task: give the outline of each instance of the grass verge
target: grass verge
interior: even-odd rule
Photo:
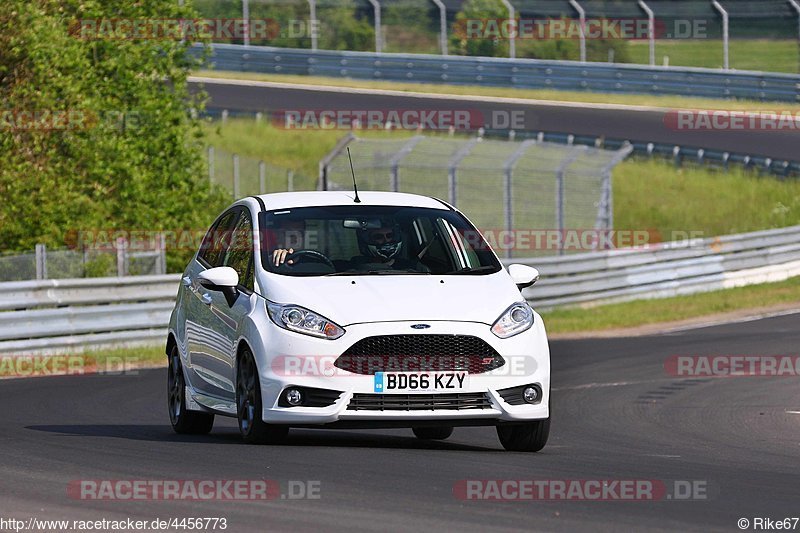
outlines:
[[[797,73],[799,64],[798,45],[796,40],[761,39],[733,39],[729,44],[730,67],[735,69],[771,72]],[[673,66],[686,66],[710,68],[723,68],[723,44],[721,39],[702,39],[700,40],[657,40],[656,45],[656,65],[664,65],[664,56],[669,56],[669,64]],[[646,40],[638,41],[630,41],[629,52],[631,63],[649,64],[649,45]]]
[[[101,373],[118,375],[134,371],[139,368],[152,367],[167,363],[163,345],[131,348],[114,348],[101,349],[57,355],[35,356],[0,355],[0,378],[25,377],[38,377],[52,375],[75,375]]]
[[[570,308],[554,310],[542,313],[548,332],[554,334],[564,334],[582,332],[590,332],[634,327],[689,319],[740,310],[766,308],[777,305],[795,303],[800,309],[800,276],[781,282],[760,284],[691,295],[649,300],[642,300],[598,306],[590,308]]]
[[[743,100],[712,99],[692,97],[625,94],[535,89],[524,89],[462,85],[444,85],[425,83],[412,83],[335,78],[316,76],[284,75],[206,70],[196,72],[198,76],[225,79],[235,79],[312,85],[391,90],[407,92],[420,92],[438,94],[463,95],[513,98],[580,103],[611,104],[647,106],[674,109],[714,109],[744,111],[800,111],[800,104],[781,102],[762,102]]]

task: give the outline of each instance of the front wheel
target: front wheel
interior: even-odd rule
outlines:
[[[237,372],[236,401],[240,433],[247,444],[276,444],[285,440],[289,430],[288,426],[266,424],[262,418],[262,398],[256,363],[251,352],[246,348],[240,356]]]
[[[453,427],[441,426],[443,427],[416,427],[412,428],[414,435],[418,438],[424,440],[443,440],[449,438],[453,432]]]
[[[550,418],[529,423],[514,425],[498,425],[496,428],[499,439],[504,448],[509,451],[536,452],[540,451],[546,444],[549,436],[550,424]]]
[[[208,434],[213,427],[214,415],[207,413],[187,410],[185,394],[186,389],[181,360],[177,347],[173,347],[169,357],[167,389],[168,407],[171,424],[175,432],[181,434]]]

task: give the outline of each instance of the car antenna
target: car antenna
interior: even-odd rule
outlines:
[[[354,203],[360,203],[361,201],[359,198],[358,193],[355,175],[349,146],[346,147],[352,175],[355,194]]]

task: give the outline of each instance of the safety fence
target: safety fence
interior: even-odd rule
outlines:
[[[715,98],[732,98],[763,101],[800,102],[800,75],[788,74],[681,67],[662,67],[547,60],[457,56],[446,56],[318,50],[214,44],[208,62],[208,68],[226,71],[323,76],[361,79],[445,84],[620,93],[670,95]],[[195,47],[194,52],[199,55],[201,48]]]
[[[522,292],[535,308],[541,310],[565,306],[588,306],[636,299],[669,297],[782,280],[800,275],[800,226],[713,238],[664,243],[636,249],[619,249],[600,252],[546,258],[505,260],[506,264],[519,263],[535,266],[542,273],[538,283]],[[168,320],[177,292],[180,275],[14,282],[0,284],[0,353],[62,352],[81,349],[86,346],[165,343]]]
[[[567,228],[580,228],[588,230],[610,230],[613,226],[613,207],[611,183],[611,170],[629,154],[630,148],[624,147],[615,151],[598,149],[582,145],[568,146],[530,140],[519,142],[484,139],[479,137],[465,138],[431,137],[420,135],[390,140],[360,138],[350,134],[341,140],[331,153],[320,162],[320,190],[351,189],[352,176],[346,148],[352,147],[353,168],[361,189],[414,193],[441,198],[467,213],[478,228],[509,231],[528,228],[547,228],[560,233]],[[528,253],[509,249],[504,252],[507,257]],[[548,253],[564,253],[563,248]]]

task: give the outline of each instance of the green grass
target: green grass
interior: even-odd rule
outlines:
[[[796,40],[746,39],[748,40],[731,40],[729,44],[730,67],[735,69],[774,72],[797,73],[800,65],[800,57],[798,53],[798,44]],[[656,65],[664,65],[664,56],[669,56],[669,65],[714,68],[723,68],[723,45],[720,39],[704,39],[700,40],[660,40],[656,42]],[[649,64],[649,46],[647,41],[631,41],[629,49],[630,58],[633,63]]]
[[[518,98],[547,101],[648,106],[675,109],[718,109],[744,111],[776,110],[800,111],[800,104],[784,103],[761,103],[753,101],[698,98],[636,94],[610,94],[595,92],[568,91],[458,85],[395,82],[333,78],[317,76],[283,75],[220,71],[197,71],[198,76],[227,79],[237,79],[286,83],[389,90],[441,94]]]
[[[648,300],[643,300],[584,308],[565,308],[542,313],[548,333],[562,334],[633,327],[694,318],[739,310],[765,308],[780,304],[796,303],[800,308],[800,276],[781,282],[761,284],[685,296]]]
[[[0,356],[0,377],[24,377],[63,374],[79,374],[99,372],[118,374],[144,367],[167,363],[163,345],[128,348],[88,349],[84,351],[78,349],[68,354],[47,356],[37,356],[33,359],[23,356],[15,360],[15,356]],[[36,361],[32,366],[31,361]]]
[[[732,165],[727,173],[720,170],[691,166],[676,169],[671,163],[664,160],[628,159],[613,170],[614,209],[614,227],[621,229],[652,229],[658,231],[666,241],[674,231],[683,232],[692,231],[701,232],[706,237],[782,227],[800,224],[800,179],[781,181],[770,175],[759,176]]]
[[[729,172],[687,165],[677,170],[671,162],[659,159],[628,159],[613,170],[614,224],[618,229],[653,230],[668,241],[673,232],[698,232],[705,236],[714,236],[800,224],[800,180],[781,181],[771,176],[760,177],[732,165]],[[316,130],[282,130],[271,125],[244,119],[235,119],[221,125],[217,123],[207,126],[208,144],[295,170],[303,176],[294,182],[296,190],[315,190],[319,160],[332,149],[345,132]],[[394,139],[413,134],[408,132],[363,131],[360,136]],[[481,192],[479,198],[501,193],[492,189]],[[481,158],[477,150],[473,156]]]

